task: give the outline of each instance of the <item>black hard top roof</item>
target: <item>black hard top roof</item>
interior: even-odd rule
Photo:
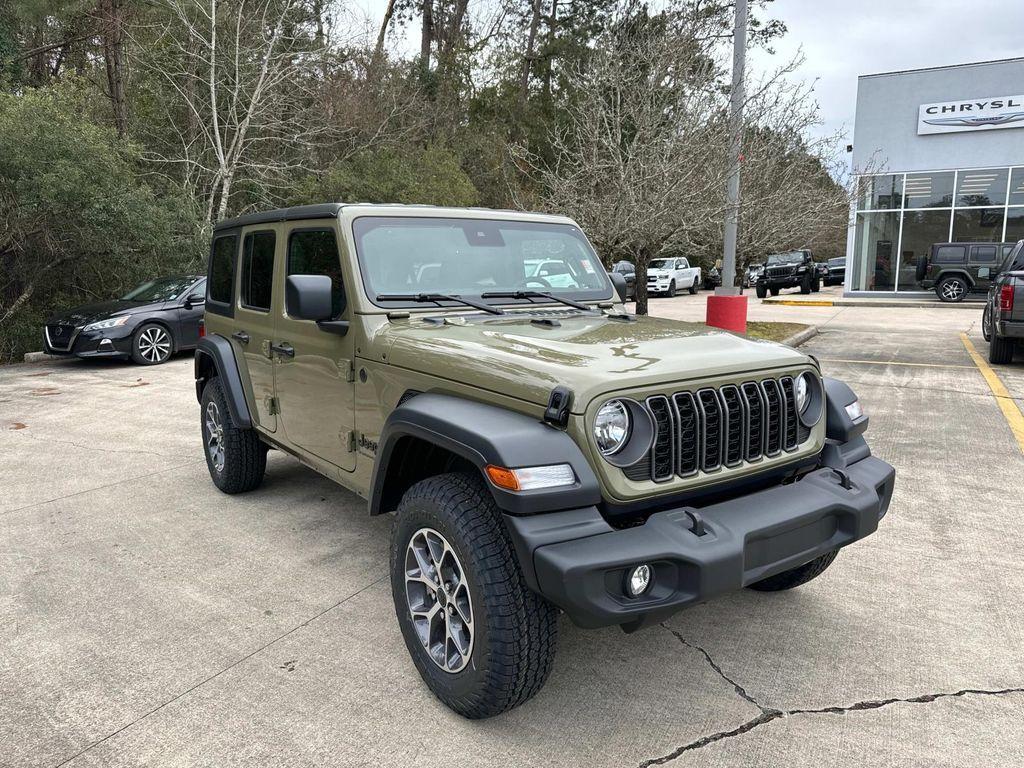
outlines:
[[[222,221],[215,225],[215,231],[240,227],[255,224],[310,219],[332,218],[337,216],[344,204],[340,203],[325,203],[319,204],[296,206],[253,213]]]

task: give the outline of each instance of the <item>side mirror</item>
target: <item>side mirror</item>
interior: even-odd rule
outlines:
[[[611,272],[610,277],[611,281],[620,301],[625,303],[627,294],[627,283],[625,278],[621,273]]]
[[[198,306],[205,306],[205,294],[197,292],[189,295],[184,302],[184,309],[190,310]]]
[[[285,292],[286,310],[289,316],[297,319],[315,321],[320,329],[338,335],[346,335],[349,325],[348,321],[333,320],[332,283],[331,278],[325,275],[291,275],[286,278]]]

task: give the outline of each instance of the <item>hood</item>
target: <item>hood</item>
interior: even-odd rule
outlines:
[[[749,340],[724,331],[710,331],[706,326],[643,316],[630,323],[591,313],[566,313],[555,311],[547,315],[561,324],[551,328],[531,322],[538,317],[520,313],[507,317],[449,316],[442,322],[428,322],[418,318],[387,323],[375,338],[391,364],[461,382],[541,405],[546,404],[552,387],[566,385],[575,393],[572,411],[581,414],[592,399],[602,394],[645,386],[673,384],[699,378],[762,370],[804,363],[808,358],[795,350],[775,343]]]
[[[168,302],[140,303],[118,299],[110,301],[80,306],[66,311],[56,312],[47,320],[47,324],[64,324],[80,326],[121,315],[150,311],[162,307]]]

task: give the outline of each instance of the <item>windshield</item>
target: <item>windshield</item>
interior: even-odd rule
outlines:
[[[801,262],[803,258],[803,254],[799,252],[790,252],[788,253],[774,254],[767,256],[767,265],[788,264]]]
[[[543,291],[583,300],[608,299],[612,293],[610,282],[598,258],[578,228],[571,225],[512,221],[444,218],[375,217],[356,218],[353,227],[364,286],[371,300],[376,303],[379,295],[439,293],[478,297],[483,293],[523,290]],[[385,306],[410,305],[408,300],[386,299]]]
[[[674,259],[654,259],[649,264],[649,269],[653,270],[664,269],[670,269],[674,268]]]
[[[195,278],[190,276],[178,276],[158,279],[141,284],[127,294],[123,296],[121,300],[137,302],[155,302],[176,300],[191,285],[195,282]]]

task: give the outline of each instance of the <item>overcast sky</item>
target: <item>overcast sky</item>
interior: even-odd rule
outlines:
[[[753,76],[786,63],[802,49],[805,61],[796,76],[816,83],[815,93],[821,108],[822,134],[844,129],[852,141],[857,75],[1024,56],[1024,0],[775,0],[767,8],[768,17],[783,20],[789,32],[774,45],[775,55],[755,50],[749,58]],[[382,17],[388,0],[352,0],[358,14],[365,13],[374,32]],[[396,41],[392,29],[392,44],[411,52],[419,40]],[[416,29],[406,32],[414,37]]]

